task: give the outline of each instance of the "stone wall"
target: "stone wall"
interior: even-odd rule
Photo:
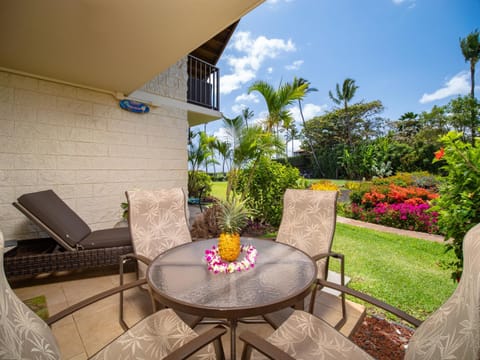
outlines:
[[[174,108],[151,108],[150,114],[136,114],[122,110],[112,95],[100,92],[0,71],[0,228],[7,239],[23,239],[46,236],[10,204],[24,193],[48,189],[52,189],[84,219],[94,230],[113,226],[121,217],[120,203],[125,200],[125,190],[135,188],[155,188],[181,186],[187,188],[187,138],[188,134],[187,111]],[[186,98],[186,69],[184,59],[167,71],[167,75],[156,77],[155,87],[161,88],[164,96],[171,94],[177,100]]]

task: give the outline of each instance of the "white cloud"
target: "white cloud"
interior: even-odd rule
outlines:
[[[231,109],[232,109],[233,114],[241,114],[242,110],[247,107],[245,104],[241,103],[239,104],[234,104]]]
[[[267,73],[270,74],[272,74],[274,69],[272,68],[274,67],[268,67],[267,69]]]
[[[222,127],[215,131],[213,135],[218,139],[222,141],[227,141],[231,142],[231,137],[228,133],[225,128]]]
[[[325,105],[320,106],[315,104],[309,103],[302,105],[302,109],[304,117],[306,121],[313,118],[314,117],[319,115],[327,109],[328,107],[329,106]],[[298,106],[294,106],[294,107],[289,108],[290,111],[295,120],[295,122],[300,123],[302,121],[300,113]]]
[[[236,56],[231,55],[226,56],[226,60],[231,69],[232,73],[221,77],[220,83],[221,87],[220,92],[223,94],[228,94],[239,88],[244,84],[254,79],[263,62],[269,58],[274,59],[284,52],[291,52],[296,50],[294,43],[290,40],[278,39],[270,39],[264,36],[259,36],[253,39],[250,32],[239,32],[233,35],[231,48],[244,55]]]
[[[392,2],[396,5],[409,4],[408,7],[410,9],[411,9],[415,8],[416,4],[416,0],[392,0]]]
[[[292,64],[285,66],[285,69],[290,70],[298,70],[304,62],[303,60],[297,60],[292,63]]]
[[[443,87],[429,94],[425,93],[419,101],[422,104],[439,100],[452,96],[457,95],[463,95],[468,93],[470,89],[469,75],[467,71],[462,71],[447,81]]]
[[[256,93],[252,93],[248,94],[244,93],[236,97],[235,100],[236,103],[244,102],[248,102],[259,103],[259,99]]]

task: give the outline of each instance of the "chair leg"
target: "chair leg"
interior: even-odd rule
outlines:
[[[124,295],[122,290],[119,294],[120,299],[119,320],[120,324],[122,327],[124,331],[128,330],[128,326],[124,320]],[[119,271],[120,277],[120,285],[124,285],[124,264],[127,260],[125,256],[121,256],[120,261],[120,267]]]
[[[221,360],[225,360],[225,355],[223,347],[221,340],[221,338],[219,338],[215,340],[213,344],[215,349],[216,357],[216,359]]]
[[[336,324],[335,329],[338,330],[342,328],[345,323],[347,319],[346,308],[346,302],[345,293],[341,291],[341,299],[342,313],[342,317],[338,323]],[[340,263],[340,267],[341,287],[345,286],[344,265],[344,260],[343,256],[339,256]]]
[[[241,360],[249,360],[251,358],[252,348],[249,344],[245,343],[244,344],[244,345],[241,356]]]

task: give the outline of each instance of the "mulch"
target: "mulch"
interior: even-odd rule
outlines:
[[[399,360],[404,358],[407,343],[415,331],[402,325],[374,316],[367,315],[359,328],[352,337],[352,341],[368,353],[377,360]]]

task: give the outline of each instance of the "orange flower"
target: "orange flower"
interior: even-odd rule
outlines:
[[[434,153],[436,159],[438,160],[442,159],[445,153],[444,148],[440,148],[439,150]]]

